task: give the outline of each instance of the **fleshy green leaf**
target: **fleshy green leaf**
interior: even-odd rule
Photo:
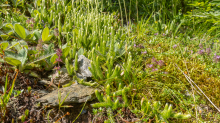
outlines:
[[[11,23],[7,23],[3,25],[7,28],[13,29],[13,25]]]
[[[42,33],[42,40],[45,41],[47,40],[49,33],[49,28],[48,27],[44,28],[44,29]]]
[[[23,39],[27,38],[26,37],[25,30],[21,25],[17,24],[16,23],[14,29],[15,27],[15,32]]]
[[[26,60],[27,60],[27,50],[28,49],[24,48],[20,50],[18,54],[18,57],[17,57],[19,61],[20,59],[22,66],[24,65]]]
[[[31,40],[33,38],[34,34],[35,33],[31,34],[28,34],[26,38],[27,39]]]
[[[49,35],[45,41],[45,42],[50,41],[53,36],[54,35]]]
[[[12,31],[8,32],[8,36],[9,34],[10,36],[14,34],[14,33],[15,32]]]
[[[54,55],[55,54],[57,53],[51,53],[46,55],[39,57],[41,58],[38,58],[32,62],[26,64],[29,64],[27,65],[38,62],[39,61],[43,60]]]
[[[5,57],[5,61],[9,64],[14,65],[12,66],[17,66],[21,64],[21,61],[18,60],[14,58],[9,57]]]
[[[43,31],[39,30],[34,30],[33,32],[35,39],[33,40],[39,40],[41,37],[41,32]]]
[[[1,34],[3,35],[0,35],[3,40],[8,40],[9,36],[7,35]]]
[[[25,73],[31,73],[28,75],[38,78],[40,78],[40,76],[35,72],[29,70],[25,70]]]
[[[5,53],[5,57],[9,57],[11,58],[18,59],[16,58],[17,54],[11,51],[6,50]]]
[[[23,49],[24,46],[27,50],[28,49],[28,45],[25,41],[21,40],[19,41],[14,41],[12,42],[12,46],[16,48],[15,49],[19,52],[22,48]],[[11,46],[11,48],[12,48],[12,47]]]
[[[9,43],[7,42],[2,42],[0,45],[1,45],[1,49],[4,50],[8,47]]]

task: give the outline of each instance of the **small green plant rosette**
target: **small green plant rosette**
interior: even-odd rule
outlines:
[[[27,118],[29,114],[29,110],[27,108],[25,111],[25,115]]]
[[[119,65],[116,65],[116,66],[110,78],[112,79],[118,76],[120,76],[120,72],[121,70]]]
[[[153,105],[151,105],[149,101],[145,100],[141,101],[141,110],[139,110],[136,108],[133,110],[132,111],[133,113],[138,114],[141,112],[141,113],[143,117],[143,118],[147,118],[148,119],[154,117],[155,117],[156,122],[168,122],[169,117],[170,118],[183,119],[187,119],[191,117],[191,116],[192,115],[188,114],[175,113],[172,108],[172,105],[170,105],[166,104],[163,110],[160,110],[161,105],[160,102],[156,101],[153,102]]]
[[[108,72],[107,72],[110,76],[112,74],[113,62],[113,57],[112,56],[107,60],[107,64],[106,62],[108,68]]]
[[[149,100],[148,102],[146,101],[144,101],[141,106],[141,110],[144,115],[148,115],[151,110],[152,110],[151,107]]]
[[[70,62],[69,61],[67,57],[65,60],[65,66],[69,75],[72,76],[74,73],[74,67],[68,63]]]
[[[101,68],[100,67],[100,61],[99,56],[97,56],[95,61],[95,65],[97,73],[100,79],[103,80],[104,79]]]
[[[107,95],[111,95],[110,89],[110,85],[108,84],[106,88],[106,93]]]
[[[9,100],[11,97],[14,87],[15,83],[15,79],[14,79],[11,87],[7,95],[7,92],[6,94],[8,82],[8,73],[6,76],[5,85],[4,89],[5,89],[4,93],[0,98],[0,104],[3,110],[1,111],[3,115],[3,119],[5,117],[7,108],[7,103],[8,105]]]
[[[168,104],[166,104],[163,111],[161,113],[162,118],[163,118],[166,122],[168,118],[170,118],[173,112],[172,111],[172,107],[170,104],[168,107]]]
[[[59,109],[62,107],[69,107],[67,106],[63,106],[63,104],[66,99],[70,93],[70,92],[67,94],[63,100],[61,100],[61,92],[59,91],[59,87],[58,89],[58,95],[59,105]]]
[[[189,114],[187,114],[177,113],[173,115],[173,118],[182,119],[188,119],[192,116]]]
[[[92,107],[95,108],[104,107],[108,108],[108,107],[114,110],[115,110],[122,107],[127,107],[129,105],[128,102],[126,95],[126,92],[131,89],[130,88],[131,85],[128,86],[130,87],[125,87],[115,92],[111,92],[110,90],[110,86],[109,83],[106,87],[106,95],[104,96],[98,92],[98,90],[95,91],[95,92],[97,99],[101,102],[99,103],[92,104]],[[122,95],[124,101],[123,103],[119,103],[119,98],[118,100],[116,96],[118,96]],[[113,101],[112,99],[111,97],[113,97]]]
[[[95,90],[95,94],[96,96],[99,101],[100,102],[104,102],[103,95],[99,95],[101,94],[97,91],[99,90]]]
[[[104,121],[106,122],[115,123],[115,122],[113,114],[112,108],[108,107],[110,108],[107,108],[107,112],[108,120]]]
[[[28,90],[29,95],[31,92],[31,87],[29,85],[28,88],[27,87]]]
[[[26,116],[24,115],[21,116],[21,121],[24,122],[26,118]]]

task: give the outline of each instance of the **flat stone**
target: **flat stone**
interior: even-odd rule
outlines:
[[[61,103],[65,98],[63,105],[67,105],[77,103],[81,103],[95,99],[95,89],[91,87],[78,84],[67,87],[59,89],[59,93],[61,94]],[[58,94],[58,90],[55,90],[36,100],[36,102],[40,102],[43,105],[47,105],[52,107],[56,107],[59,106]],[[65,99],[66,95],[68,97]]]
[[[87,80],[87,77],[84,76],[78,73],[76,73],[77,78],[85,80]]]
[[[58,72],[52,75],[53,77],[53,83],[58,86],[59,83],[60,85],[61,86],[67,84],[74,79],[71,78],[73,77],[70,77],[65,67],[64,67],[60,69],[59,72],[58,74]]]

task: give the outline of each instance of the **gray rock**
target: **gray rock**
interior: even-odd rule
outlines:
[[[61,99],[60,101],[62,102],[66,96],[68,96],[67,97],[64,102],[63,105],[67,105],[77,103],[82,103],[84,102],[93,100],[95,97],[95,89],[88,86],[80,85],[81,84],[77,84],[68,87],[62,88],[59,89],[59,93],[61,94]],[[56,107],[59,106],[58,94],[58,90],[55,90],[50,93],[36,100],[36,101],[41,103],[43,105],[48,105],[52,107]]]
[[[76,73],[77,78],[85,80],[87,80],[87,77],[83,76],[82,74]]]
[[[88,78],[92,77],[92,74],[88,68],[88,67],[92,67],[91,66],[90,60],[83,55],[79,55],[78,60],[78,71],[76,71],[76,76],[80,79],[88,80]],[[69,82],[74,81],[77,85],[77,81],[75,80],[70,76],[69,75],[66,68],[64,67],[63,67],[59,70],[59,73],[57,72],[58,73],[54,73],[50,76],[52,76],[54,86],[53,84],[52,86],[55,87],[54,85],[59,86],[58,85],[59,83],[61,87],[62,86],[69,83]],[[46,83],[43,81],[39,83],[49,84],[48,83],[48,82]],[[74,66],[74,62],[73,60],[73,64]],[[50,84],[51,85],[51,82],[49,82]]]
[[[79,55],[78,58],[78,66],[79,68],[77,72],[79,75],[80,73],[83,78],[87,77],[85,78],[89,77],[92,77],[92,74],[88,68],[88,67],[92,67],[91,66],[90,60],[83,55]],[[73,62],[73,67],[74,65],[74,60]]]
[[[53,77],[53,83],[56,85],[60,84],[60,86],[64,85],[68,83],[73,80],[72,77],[70,77],[65,67],[64,67],[60,69],[59,72],[58,74],[58,72],[52,75]]]

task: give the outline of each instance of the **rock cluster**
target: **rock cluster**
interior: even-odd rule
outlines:
[[[41,104],[50,106],[54,107],[59,106],[58,92],[61,96],[60,100],[62,102],[65,98],[63,105],[67,105],[75,103],[82,103],[84,102],[93,100],[95,97],[95,93],[94,88],[78,84],[75,85],[63,88],[58,89],[60,90],[55,90],[40,98],[35,101],[42,103]],[[66,95],[67,97],[65,100]]]
[[[82,103],[84,102],[93,100],[95,98],[94,91],[95,93],[95,89],[94,88],[78,84],[77,81],[72,79],[74,77],[70,77],[67,72],[66,68],[61,68],[59,72],[52,75],[53,82],[42,80],[39,82],[42,84],[52,85],[50,86],[55,88],[54,89],[54,90],[38,99],[36,101],[42,104],[43,105],[49,105],[54,107],[59,106],[58,92],[60,93],[61,97],[60,101],[62,102],[65,98],[63,105],[66,105],[76,103]],[[87,79],[92,77],[92,74],[88,68],[88,67],[92,67],[91,66],[90,60],[83,55],[80,55],[78,58],[78,71],[76,71],[76,76],[80,79],[89,80]],[[60,87],[61,87],[66,84],[70,83],[71,82],[75,83],[68,87],[60,88],[58,90],[57,86],[60,85]],[[68,97],[65,99],[66,95]],[[73,64],[74,66],[74,62],[73,60]]]

